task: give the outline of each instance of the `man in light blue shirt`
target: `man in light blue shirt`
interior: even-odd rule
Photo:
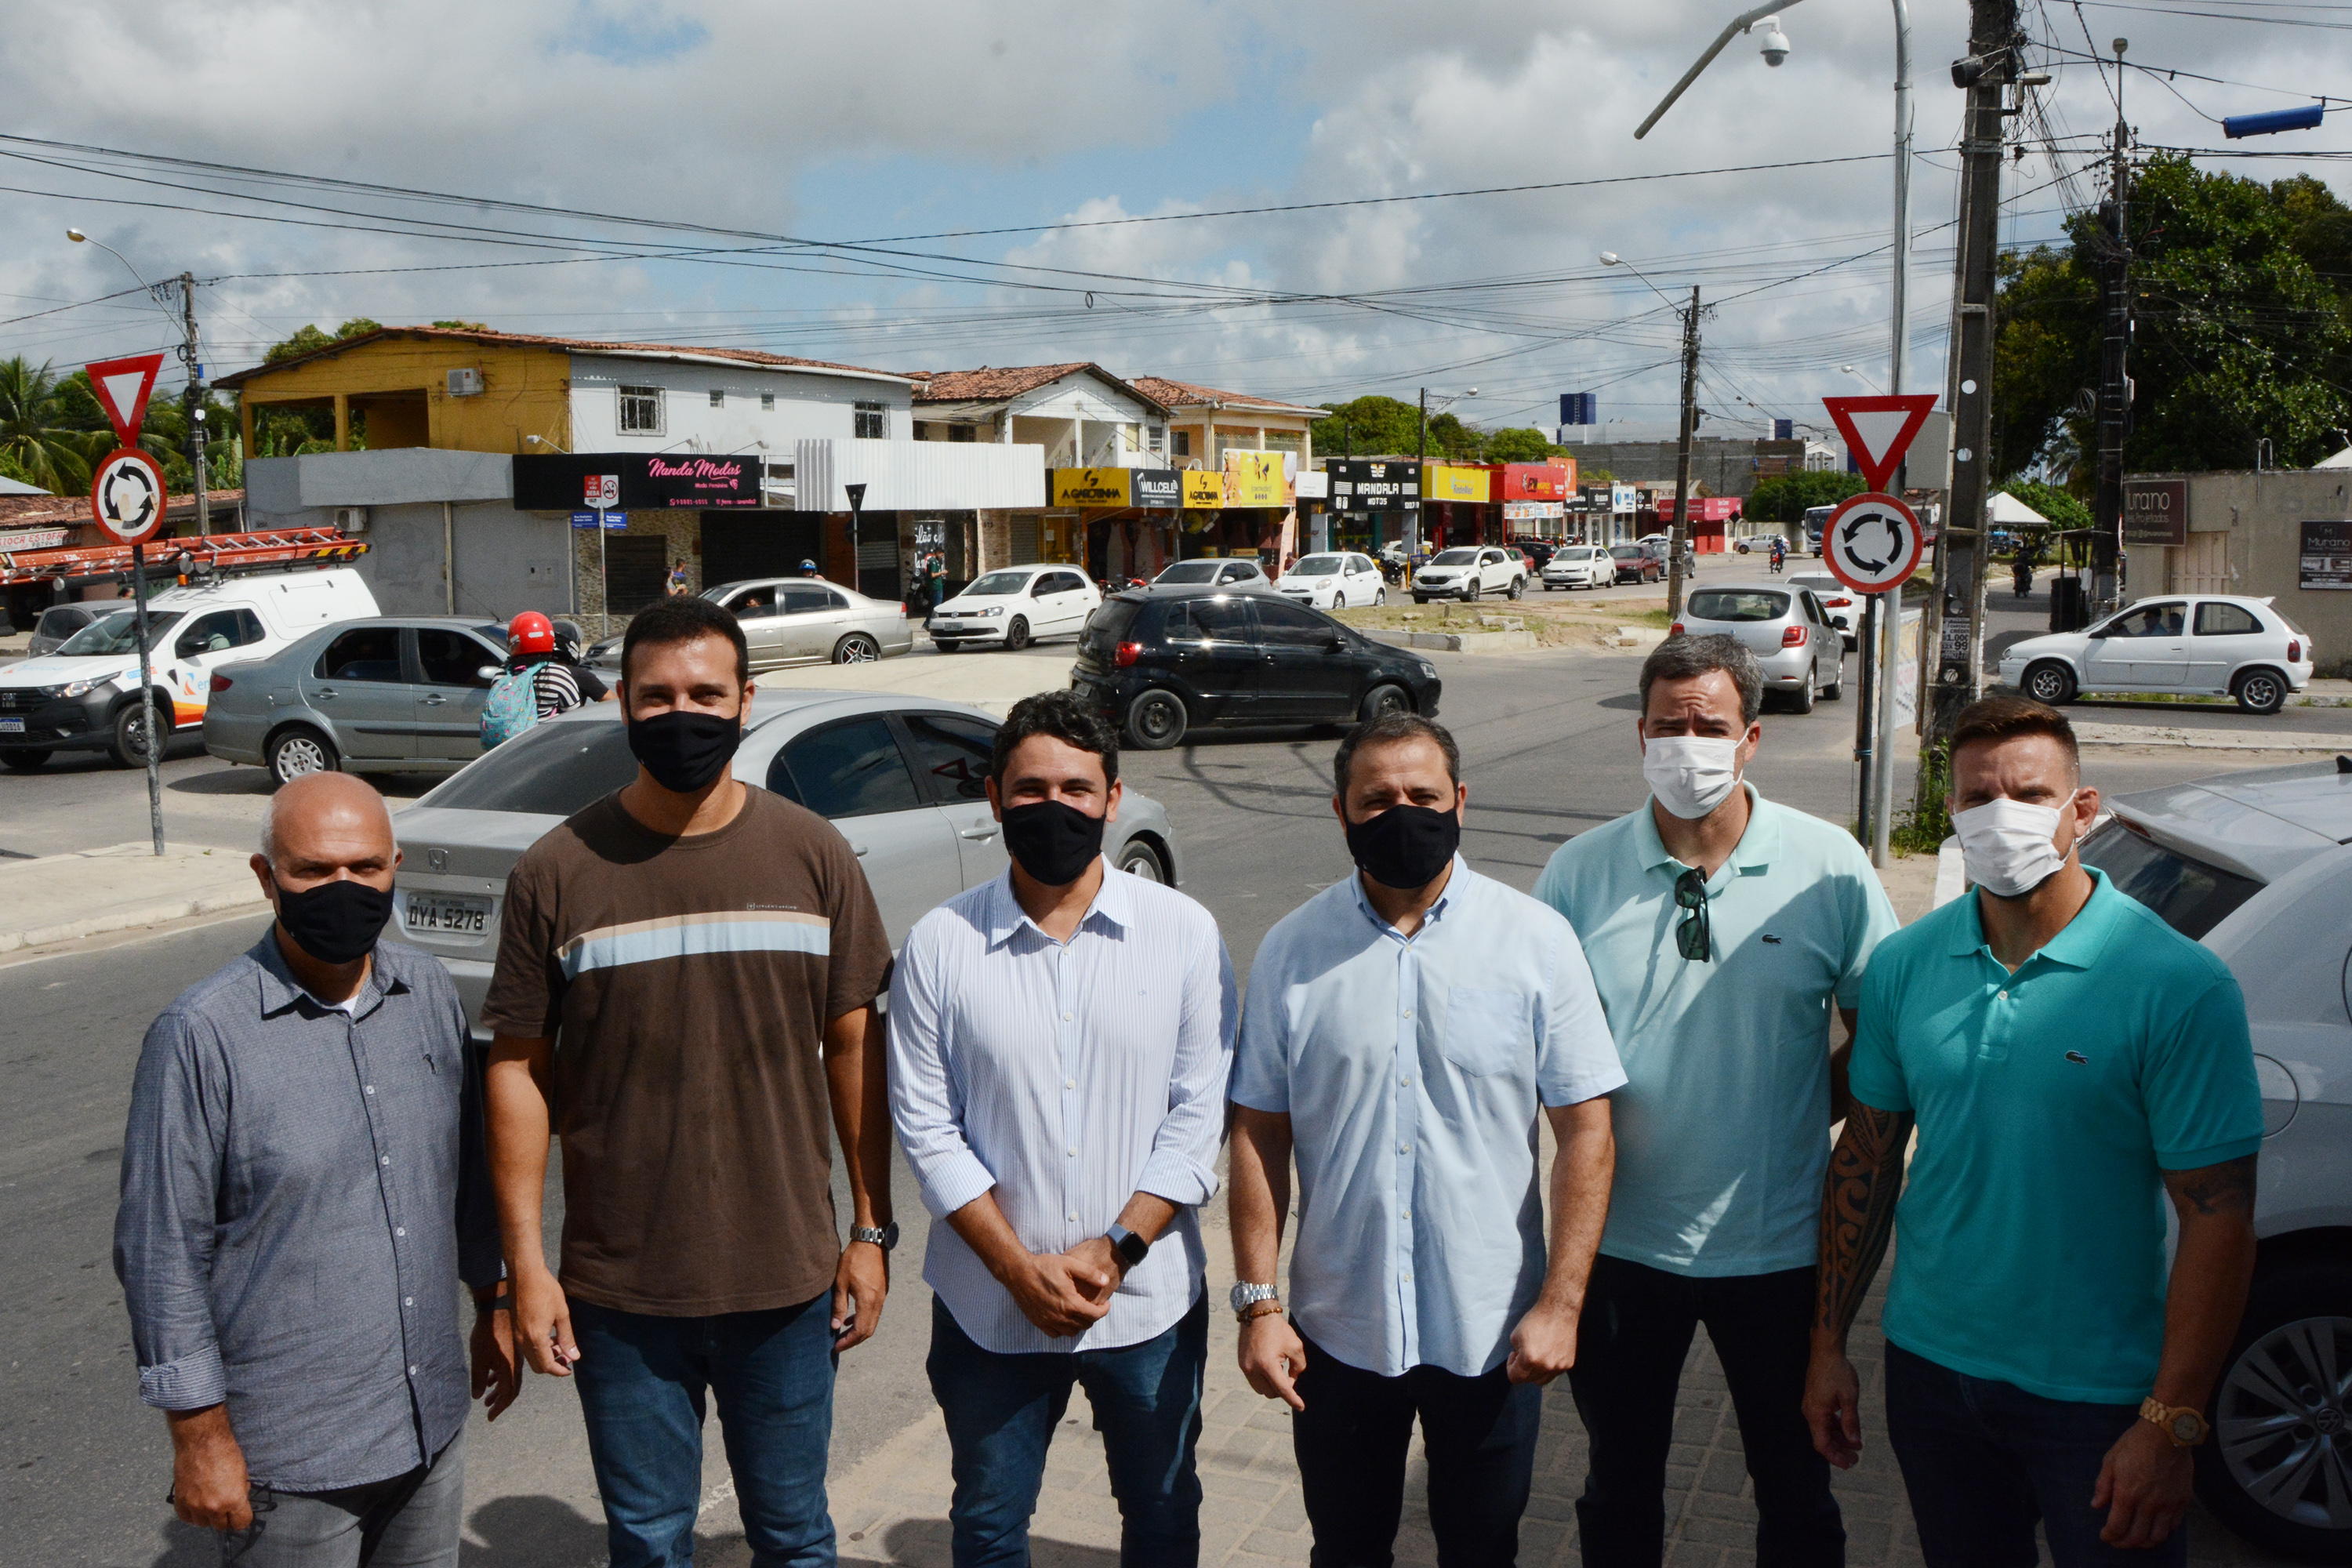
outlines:
[[[1616,1098],[1617,1180],[1588,1296],[1571,1386],[1591,1440],[1590,1472],[1578,1507],[1582,1558],[1594,1568],[1658,1564],[1664,1549],[1664,1488],[1680,1376],[1697,1325],[1706,1323],[1736,1406],[1759,1513],[1758,1552],[1761,1563],[1839,1564],[1844,1556],[1842,1518],[1800,1410],[1809,1349],[1821,1189],[1832,1113],[1832,1006],[1852,1017],[1867,958],[1897,921],[1861,847],[1844,829],[1765,800],[1741,776],[1760,742],[1761,671],[1752,653],[1728,636],[1671,638],[1643,664],[1639,738],[1653,797],[1636,811],[1563,844],[1537,882],[1536,896],[1568,918],[1584,945],[1630,1082]]]
[[[1455,853],[1466,796],[1453,739],[1436,724],[1408,713],[1360,725],[1338,751],[1334,805],[1360,871],[1286,916],[1265,938],[1254,965],[1234,1073],[1231,1187],[1242,1371],[1261,1394],[1287,1401],[1318,1568],[1377,1568],[1391,1562],[1412,1422],[1423,1425],[1432,1522],[1441,1563],[1509,1568],[1530,1486],[1542,1385],[1572,1364],[1585,1281],[1608,1203],[1612,1152],[1608,1093],[1624,1082],[1582,953],[1568,923],[1530,899],[1471,869]],[[1286,1321],[1275,1279],[1294,1154],[1300,1185]],[[1538,1110],[1557,1135],[1549,1247],[1537,1179]]]
[[[1056,691],[1017,703],[998,734],[988,787],[1012,859],[1006,875],[950,900],[918,921],[905,943],[891,985],[889,1093],[894,1125],[933,1216],[924,1274],[936,1293],[929,1372],[953,1447],[952,1552],[957,1568],[1028,1563],[1028,1533],[1050,1443],[1076,1383],[1088,1391],[1123,1519],[1122,1562],[1144,1568],[1189,1568],[1198,1560],[1200,1489],[1193,1462],[1206,1352],[1205,1258],[1192,1209],[1213,1196],[1236,1008],[1232,967],[1213,917],[1187,896],[1109,868],[1098,851],[1119,797],[1114,732],[1070,693]]]

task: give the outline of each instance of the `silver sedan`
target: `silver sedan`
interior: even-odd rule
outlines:
[[[1843,644],[1842,635],[1812,590],[1782,583],[1737,583],[1710,584],[1692,591],[1670,635],[1729,635],[1751,650],[1762,665],[1767,693],[1780,693],[1795,712],[1810,712],[1817,696],[1835,700],[1842,696]]]
[[[747,640],[751,668],[757,672],[790,665],[819,662],[860,663],[907,653],[913,647],[913,630],[901,604],[876,599],[819,578],[794,577],[731,582],[705,588],[700,596],[719,604],[738,616]],[[584,662],[606,674],[618,673],[623,637],[612,636],[591,648]]]
[[[747,733],[734,760],[735,776],[801,803],[833,822],[859,856],[895,951],[915,921],[951,895],[1001,874],[1008,858],[984,789],[999,720],[981,710],[898,694],[762,689],[755,695]],[[615,702],[576,710],[507,742],[398,815],[394,824],[404,857],[396,879],[393,932],[438,957],[451,973],[470,1017],[478,1019],[495,961],[507,875],[524,849],[567,817],[633,780],[636,771]],[[1129,789],[1104,845],[1112,866],[1172,886],[1179,876],[1176,841],[1161,805]]]

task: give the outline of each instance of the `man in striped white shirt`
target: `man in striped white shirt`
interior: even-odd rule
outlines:
[[[924,1274],[936,1294],[928,1371],[953,1445],[952,1538],[956,1568],[1028,1563],[1028,1533],[1051,1437],[1076,1383],[1087,1387],[1123,1519],[1121,1563],[1152,1568],[1197,1563],[1201,1491],[1194,1467],[1206,1343],[1205,1258],[1193,1210],[1213,1196],[1237,1011],[1233,970],[1213,917],[1187,896],[1108,867],[1099,846],[1120,800],[1114,732],[1068,692],[1021,701],[998,733],[988,787],[1013,861],[1005,876],[950,900],[918,921],[904,945],[889,994],[889,1093],[895,1127],[932,1215]]]

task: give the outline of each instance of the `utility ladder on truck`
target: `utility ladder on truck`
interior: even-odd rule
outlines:
[[[334,528],[299,528],[238,533],[199,535],[148,542],[147,567],[159,578],[212,577],[261,569],[307,565],[324,567],[349,563],[367,552],[368,543],[350,539]],[[126,575],[133,569],[131,546],[110,544],[0,552],[0,586],[51,582],[84,582]]]

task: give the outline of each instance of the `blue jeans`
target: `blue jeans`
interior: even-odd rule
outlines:
[[[2063,1402],[2037,1395],[2008,1384],[1963,1374],[1888,1342],[1885,1356],[1887,1436],[1901,1467],[1927,1563],[1934,1568],[2030,1568],[2038,1559],[2033,1529],[2040,1521],[2056,1568],[2128,1564],[2135,1568],[2178,1568],[2187,1563],[2186,1524],[2153,1550],[2124,1550],[2098,1540],[2107,1514],[2090,1504],[2105,1454],[2138,1418],[2137,1405]]]
[[[1009,1354],[987,1351],[964,1333],[944,1304],[935,1297],[933,1339],[926,1367],[951,1440],[953,1490],[950,1513],[954,1568],[1026,1567],[1029,1532],[1054,1430],[1065,1414],[1074,1383],[1084,1386],[1105,1445],[1110,1484],[1122,1515],[1122,1568],[1190,1568],[1198,1562],[1201,1489],[1194,1465],[1206,1353],[1207,1302],[1204,1293],[1177,1324],[1150,1341],[1115,1350]]]
[[[738,1503],[755,1568],[833,1568],[836,1546],[824,1489],[835,1377],[828,1294],[791,1308],[698,1317],[657,1317],[571,1301],[572,1323],[582,1357],[574,1369],[598,1489],[605,1510],[611,1568],[682,1568],[693,1562],[695,1524],[700,1501],[706,1392],[715,1395]]]

